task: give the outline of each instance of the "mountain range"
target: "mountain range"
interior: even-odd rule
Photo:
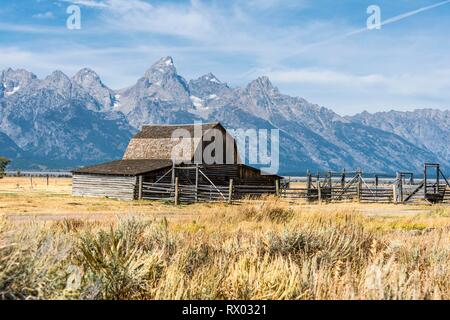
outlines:
[[[188,81],[178,74],[172,58],[165,57],[153,64],[135,84],[125,89],[114,90],[106,86],[93,70],[84,68],[71,78],[59,70],[41,80],[29,71],[6,69],[0,73],[0,154],[12,158],[11,168],[30,169],[67,169],[121,158],[131,136],[145,124],[191,123],[200,120],[206,122],[220,121],[227,129],[248,128],[280,129],[280,161],[282,174],[300,174],[308,170],[335,170],[362,168],[365,172],[380,172],[391,173],[398,170],[421,172],[424,162],[438,162],[445,166],[450,166],[450,111],[425,109],[408,112],[395,111],[371,114],[366,112],[352,116],[343,117],[329,109],[309,102],[304,99],[283,94],[265,77],[261,77],[240,88],[231,87],[210,73],[193,80]]]

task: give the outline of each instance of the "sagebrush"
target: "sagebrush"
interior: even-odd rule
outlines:
[[[450,245],[448,220],[442,224],[417,228],[411,227],[408,221],[395,225],[387,221],[366,217],[352,210],[322,210],[320,206],[313,213],[291,208],[276,201],[266,201],[240,206],[222,206],[205,208],[208,212],[188,221],[127,217],[107,222],[88,222],[81,220],[67,220],[60,222],[42,222],[12,223],[0,217],[0,298],[5,299],[450,299]],[[448,208],[438,208],[433,212],[441,219],[449,219]]]

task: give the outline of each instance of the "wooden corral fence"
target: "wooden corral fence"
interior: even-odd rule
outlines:
[[[424,199],[426,201],[430,203],[450,203],[450,183],[442,171],[439,164],[431,163],[426,163],[424,167],[424,179],[416,182],[410,173],[397,173],[397,181],[396,188],[397,190],[396,201],[402,203],[408,203]],[[404,178],[410,177],[409,183]]]
[[[6,177],[38,177],[43,178],[41,177],[58,178],[71,178],[73,173],[69,172],[57,171],[47,171],[49,172],[41,171],[6,171],[5,174]]]
[[[311,202],[317,201],[322,202],[350,201],[367,202],[393,202],[395,190],[392,185],[380,183],[379,176],[375,176],[373,179],[367,180],[363,177],[363,173],[359,171],[353,173],[345,172],[339,173],[328,172],[325,176],[318,175],[313,177],[309,172],[303,187],[293,186],[300,184],[289,181],[284,181],[281,188],[280,196],[289,200],[302,199]]]
[[[233,202],[245,199],[259,198],[264,195],[275,195],[288,201],[327,202],[355,201],[363,203],[407,203],[417,201],[424,201],[430,203],[450,203],[450,185],[448,180],[442,172],[438,164],[425,164],[424,180],[415,179],[413,174],[409,172],[398,172],[396,178],[389,178],[379,175],[371,177],[364,176],[363,171],[337,173],[329,172],[325,175],[308,173],[306,178],[298,180],[288,179],[277,180],[274,186],[248,185],[235,185],[231,179],[228,186],[219,186],[212,183],[195,185],[180,184],[177,177],[174,183],[148,183],[138,182],[138,198],[148,200],[164,200],[179,203],[210,202]],[[434,175],[430,176],[430,168],[435,170]]]
[[[77,195],[103,196],[107,194],[111,197],[129,200],[135,199],[154,200],[160,200],[177,203],[216,202],[224,202],[229,203],[260,198],[265,195],[273,195],[291,202],[302,201],[314,203],[322,203],[352,201],[364,203],[409,203],[419,201],[429,203],[450,203],[450,185],[448,180],[438,164],[425,164],[424,175],[423,179],[417,179],[411,172],[398,172],[395,178],[378,175],[364,175],[362,171],[336,173],[332,172],[314,175],[309,172],[306,177],[297,179],[291,178],[278,179],[272,184],[253,184],[249,181],[241,180],[236,183],[231,179],[227,182],[219,182],[196,167],[189,172],[185,167],[177,172],[171,170],[162,175],[154,182],[145,181],[144,176],[116,177],[107,177],[100,175],[81,176],[75,175],[73,193]]]
[[[235,185],[231,179],[228,186],[221,186],[210,184],[188,185],[184,184],[180,184],[177,177],[174,184],[160,183],[147,183],[141,182],[142,186],[138,188],[139,196],[137,198],[147,200],[160,200],[173,202],[177,204],[182,203],[207,202],[232,202],[250,198],[257,198],[265,195],[276,194],[276,186]]]
[[[50,186],[50,179],[71,178],[72,174],[69,172],[41,172],[27,171],[23,172],[19,171],[6,171],[4,175],[6,177],[18,177],[25,178],[25,177],[29,178],[30,184],[29,184],[32,189],[34,185],[33,180],[35,178],[45,178],[46,182],[46,186]]]

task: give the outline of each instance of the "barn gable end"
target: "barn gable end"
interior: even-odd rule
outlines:
[[[141,131],[132,138],[123,157],[124,160],[153,159],[165,159],[172,160],[173,156],[172,151],[176,145],[179,149],[190,150],[189,155],[183,155],[176,161],[185,162],[191,162],[194,160],[193,156],[199,147],[203,151],[211,141],[207,141],[208,135],[212,134],[211,130],[219,130],[223,136],[223,144],[224,148],[223,152],[224,158],[221,162],[231,164],[236,164],[240,162],[236,144],[234,140],[220,123],[212,123],[210,124],[192,125],[147,125],[143,127]],[[172,139],[172,134],[178,130],[182,130],[190,136],[189,138]],[[232,159],[232,163],[227,162],[227,153],[233,153]],[[196,130],[201,130],[201,136],[196,135]],[[230,146],[230,140],[232,145]]]

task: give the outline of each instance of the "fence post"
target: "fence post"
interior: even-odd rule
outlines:
[[[403,184],[403,177],[401,174],[399,182],[400,202],[402,202],[403,204],[404,199]]]
[[[393,198],[395,204],[399,203],[398,202],[397,195],[397,187],[395,183],[393,186],[393,196],[394,200]]]
[[[30,175],[30,184],[32,190],[33,188],[33,178],[31,174]]]
[[[424,199],[426,199],[426,197],[428,189],[428,175],[427,164],[425,164],[424,169]]]
[[[346,180],[346,172],[344,168],[341,178],[341,188],[343,189],[345,188]]]
[[[395,202],[398,203],[402,203],[404,199],[403,192],[403,175],[399,173],[397,173],[396,182],[396,191],[394,196],[395,198]]]
[[[228,202],[230,204],[232,204],[232,200],[233,188],[233,179],[230,179],[229,184]]]
[[[359,182],[358,182],[356,186],[357,190],[357,201],[360,202],[361,200],[361,186]]]
[[[276,192],[276,196],[279,196],[280,194],[280,180],[278,179],[277,178],[275,182]]]
[[[358,171],[358,179],[356,187],[357,189],[357,199],[359,203],[361,200],[361,194],[362,180],[361,173],[362,172]]]
[[[379,178],[377,174],[375,177],[375,202],[378,202],[378,194]]]
[[[175,189],[174,200],[175,205],[179,205],[179,179],[177,176],[175,179],[175,187],[174,185]]]
[[[49,176],[47,173],[46,178],[46,185],[49,186]]]
[[[307,174],[307,185],[308,193],[312,187],[312,176],[310,171],[308,169]]]
[[[143,194],[143,177],[141,174],[138,178],[138,199],[141,200],[142,200]]]
[[[317,181],[318,197],[318,201],[320,205],[322,201],[321,187],[320,184],[320,173],[318,173],[317,177]]]
[[[440,164],[437,164],[436,167],[436,193],[439,193],[440,192],[439,188],[440,190]]]
[[[198,192],[199,182],[199,164],[196,164],[196,176],[195,193],[195,201],[198,202],[198,194],[199,190]]]

